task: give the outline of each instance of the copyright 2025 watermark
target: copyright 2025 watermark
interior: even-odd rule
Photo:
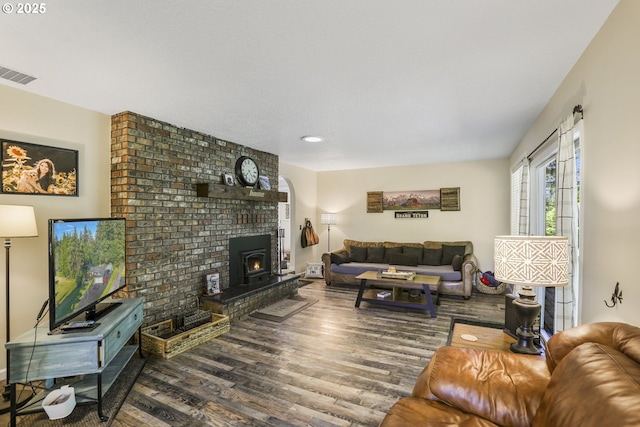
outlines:
[[[3,3],[2,6],[2,12],[6,14],[18,14],[31,15],[42,14],[46,13],[46,3]]]

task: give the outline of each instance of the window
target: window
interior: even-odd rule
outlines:
[[[551,236],[556,235],[556,219],[557,183],[556,168],[557,139],[542,148],[531,161],[531,195],[530,202],[531,234]],[[578,299],[579,286],[570,302],[565,301],[566,291],[562,288],[555,288],[537,289],[537,300],[542,305],[541,320],[541,328],[544,335],[548,337],[557,331],[559,326],[563,329],[573,326],[568,323],[569,319],[577,319],[577,305],[574,301]],[[580,207],[581,159],[581,126],[577,125],[574,129],[574,142],[576,169],[576,186],[575,190],[577,207]],[[574,275],[577,276],[579,263],[579,237],[574,244],[578,256],[577,263],[574,267]],[[567,307],[571,308],[567,314]],[[578,236],[579,234],[579,221],[578,223]]]

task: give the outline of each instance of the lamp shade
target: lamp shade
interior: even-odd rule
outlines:
[[[321,214],[321,224],[334,225],[336,224],[337,216],[335,213],[327,213],[325,214]]]
[[[496,236],[495,241],[495,250],[494,255],[496,280],[515,285],[552,287],[566,286],[568,282],[568,268],[569,264],[568,249],[568,237],[556,236]]]
[[[37,237],[38,234],[34,210],[33,206],[5,205],[0,205],[0,237],[10,238],[27,237]]]

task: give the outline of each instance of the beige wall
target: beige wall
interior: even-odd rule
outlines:
[[[326,227],[319,224],[320,213],[337,212],[337,225],[331,227],[331,250],[341,248],[344,238],[373,241],[383,241],[422,242],[426,240],[469,240],[473,242],[475,252],[482,270],[493,270],[493,239],[496,234],[509,233],[509,215],[507,207],[509,202],[508,159],[420,165],[405,167],[393,167],[325,172],[318,173],[318,188],[316,226],[320,239],[321,253],[327,250]],[[366,194],[371,191],[401,191],[438,189],[444,187],[460,187],[461,211],[449,211],[429,210],[429,219],[394,219],[394,212],[366,213]]]
[[[640,36],[640,1],[622,0],[568,75],[513,154],[511,164],[515,163],[544,139],[577,104],[582,104],[584,111],[584,145],[582,161],[582,252],[582,266],[581,277],[582,291],[580,323],[599,321],[623,321],[640,326],[640,313],[637,309],[637,302],[640,298],[640,288],[635,263],[640,252],[640,180],[640,143],[637,123],[640,115],[640,49],[636,46]],[[609,301],[616,282],[620,282],[624,297],[624,302],[613,309],[605,308],[604,300]]]
[[[110,216],[110,181],[109,177],[110,139],[110,117],[32,94],[4,85],[0,85],[0,138],[79,150],[78,187],[80,197],[72,197],[29,195],[0,195],[0,204],[34,205],[39,236],[35,238],[13,239],[11,249],[11,337],[16,336],[33,327],[40,307],[48,297],[47,222],[49,218],[68,218]],[[3,275],[0,297],[2,320],[0,347],[4,349],[5,337],[4,317],[5,298],[4,285],[5,259],[3,255],[0,260],[0,269]],[[0,377],[4,378],[5,352],[0,351]],[[48,327],[48,318],[43,323]]]
[[[319,215],[316,219],[317,179],[317,173],[313,171],[289,164],[281,162],[279,164],[279,175],[287,180],[290,186],[290,204],[291,232],[288,237],[292,253],[295,270],[297,272],[301,272],[305,270],[307,262],[319,262],[321,255],[319,248],[325,247],[322,243],[304,248],[301,247],[301,226],[304,226],[304,218],[310,218],[315,230],[319,232]]]

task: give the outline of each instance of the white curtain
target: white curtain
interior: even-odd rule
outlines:
[[[511,219],[511,235],[529,235],[529,160],[525,157],[518,168],[512,174],[512,196]],[[507,284],[508,293],[515,293],[518,287]]]
[[[529,160],[525,158],[520,169],[521,171],[520,179],[519,214],[518,230],[517,235],[529,235],[529,208],[528,204],[529,198]]]
[[[556,235],[568,237],[569,246],[569,285],[561,288],[557,288],[556,293],[555,327],[558,332],[576,326],[576,317],[577,273],[578,265],[577,258],[578,226],[577,222],[578,218],[576,186],[576,171],[574,137],[574,116],[570,115],[560,124],[558,145],[556,178],[557,182],[556,221]]]

